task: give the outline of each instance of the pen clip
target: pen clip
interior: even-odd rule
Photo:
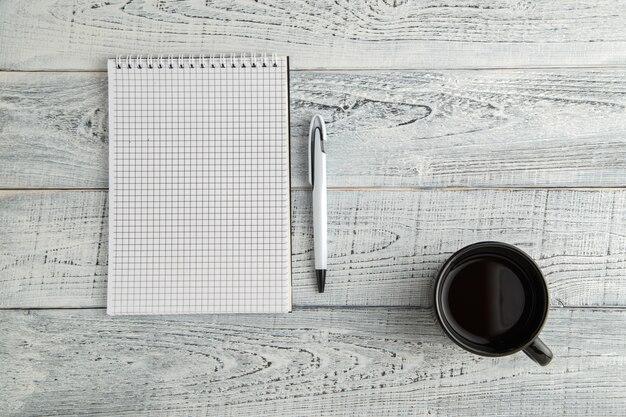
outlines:
[[[316,133],[318,133],[320,137],[322,150],[324,150],[323,142],[326,136],[324,120],[320,115],[315,115],[312,119],[310,126],[309,133],[308,156],[308,162],[309,166],[308,173],[309,184],[312,188],[314,186],[314,182],[315,156],[315,145]]]

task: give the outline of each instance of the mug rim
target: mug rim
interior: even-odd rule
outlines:
[[[453,342],[462,348],[470,352],[481,356],[490,357],[499,357],[511,355],[521,351],[528,347],[537,338],[543,327],[547,319],[550,302],[548,286],[544,276],[541,270],[536,263],[527,253],[513,245],[507,243],[495,241],[481,241],[465,246],[452,254],[441,267],[435,278],[436,282],[434,294],[434,299],[435,311],[438,321],[446,334]],[[544,312],[541,321],[535,330],[521,345],[509,350],[494,353],[474,348],[463,341],[467,340],[456,334],[446,319],[441,307],[440,296],[443,283],[447,277],[451,265],[466,255],[469,251],[485,247],[495,247],[514,252],[523,257],[536,272],[541,279],[545,293]]]

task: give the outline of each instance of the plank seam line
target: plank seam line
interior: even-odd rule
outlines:
[[[331,191],[460,191],[483,190],[565,190],[626,190],[626,185],[606,186],[595,186],[591,185],[583,186],[541,186],[533,185],[531,186],[432,186],[376,186],[356,187],[334,186],[326,188]],[[108,187],[54,187],[10,188],[0,187],[0,192],[22,192],[45,191],[108,191]],[[290,188],[293,191],[311,191],[311,187],[305,186],[295,186]]]
[[[335,310],[353,310],[357,311],[362,310],[432,310],[433,307],[396,305],[352,306],[339,306],[311,305],[301,306],[293,305],[294,312],[300,311]],[[0,311],[55,311],[106,310],[106,307],[0,307]],[[550,311],[565,310],[619,311],[626,311],[626,306],[550,306]],[[162,315],[154,315],[155,317],[190,316],[221,316],[225,315],[240,316],[244,316],[244,314],[230,314],[223,313],[219,314],[200,314]],[[245,314],[245,316],[268,316],[261,314]],[[140,315],[143,317],[153,315]],[[132,315],[124,317],[134,317]]]

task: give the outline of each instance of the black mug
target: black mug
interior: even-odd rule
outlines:
[[[461,249],[451,256],[440,270],[435,282],[434,307],[437,318],[446,334],[459,346],[475,354],[492,357],[510,355],[521,350],[538,364],[544,366],[550,362],[553,356],[551,350],[537,337],[548,315],[549,299],[547,285],[540,269],[528,255],[514,246],[499,242],[479,242]]]

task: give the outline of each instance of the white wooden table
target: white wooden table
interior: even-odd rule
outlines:
[[[581,0],[577,2],[459,1],[446,2],[376,1],[160,1],[1,0],[0,13],[0,415],[216,415],[286,416],[291,415],[624,415],[626,411],[626,1]],[[105,58],[121,54],[215,53],[229,51],[271,51],[291,55],[293,263],[294,312],[288,315],[144,317],[109,318],[104,313],[107,270],[107,116]],[[555,353],[553,364],[542,369],[520,354],[496,360],[474,356],[453,345],[433,323],[428,286],[445,257],[466,244],[489,239],[510,242],[528,251],[541,265],[550,286],[552,309],[542,337]],[[305,177],[306,127],[314,112],[328,119],[330,267],[326,294],[316,294],[313,272],[310,200]]]

